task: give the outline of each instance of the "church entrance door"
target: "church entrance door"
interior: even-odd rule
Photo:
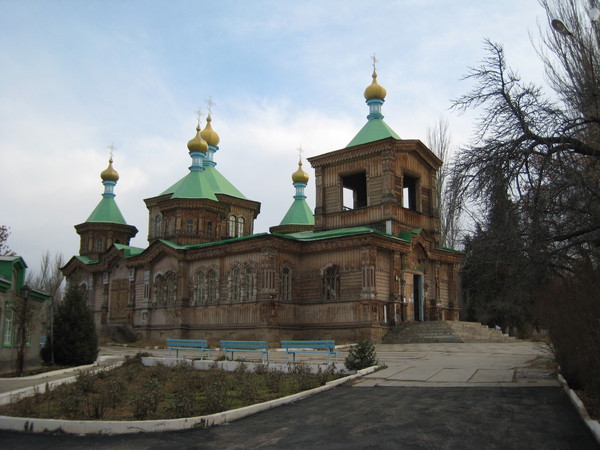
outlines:
[[[414,310],[414,321],[424,321],[424,310],[423,287],[423,275],[417,274],[413,274],[413,296],[414,302],[413,306]]]

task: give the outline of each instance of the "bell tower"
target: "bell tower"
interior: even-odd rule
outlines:
[[[417,229],[425,230],[439,243],[440,222],[436,212],[436,185],[437,173],[443,162],[419,140],[403,140],[384,122],[382,112],[386,91],[377,81],[377,74],[374,67],[371,84],[365,89],[364,94],[369,110],[367,122],[345,148],[317,156],[308,159],[315,170],[316,191],[315,230],[320,231],[360,226],[366,226],[394,236]]]
[[[80,237],[80,256],[95,260],[113,244],[129,245],[130,241],[137,233],[137,227],[127,224],[116,203],[114,189],[120,177],[113,167],[112,153],[115,147],[110,145],[111,153],[108,167],[100,174],[104,188],[104,192],[100,202],[85,222],[74,226]]]

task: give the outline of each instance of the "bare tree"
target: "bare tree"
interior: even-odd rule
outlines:
[[[0,256],[14,256],[17,254],[9,248],[6,243],[10,235],[10,228],[5,225],[0,225]]]
[[[40,269],[38,273],[34,275],[30,272],[27,278],[27,283],[32,286],[47,293],[52,296],[55,300],[59,301],[62,297],[62,288],[64,277],[60,269],[64,264],[64,259],[62,253],[57,253],[51,257],[50,251],[48,250],[44,252],[40,261]]]
[[[596,251],[600,241],[600,187],[598,175],[600,171],[600,152],[593,139],[597,120],[581,116],[573,106],[560,101],[549,101],[540,87],[522,83],[519,77],[507,67],[503,49],[499,44],[486,41],[486,48],[489,53],[480,66],[473,68],[467,78],[477,81],[475,89],[455,101],[454,107],[459,110],[482,107],[483,111],[477,126],[477,135],[474,142],[461,150],[452,171],[452,184],[462,187],[459,194],[464,199],[485,204],[499,183],[509,182],[506,186],[509,194],[519,207],[524,218],[522,233],[531,244],[545,250],[552,263],[558,267],[568,267],[568,261]]]
[[[440,220],[441,230],[441,241],[443,246],[454,248],[458,246],[461,235],[460,233],[459,224],[463,208],[459,197],[451,184],[447,182],[450,174],[449,163],[452,151],[452,142],[448,120],[441,116],[433,127],[427,126],[426,137],[428,146],[444,163],[438,172],[436,183],[436,213]]]

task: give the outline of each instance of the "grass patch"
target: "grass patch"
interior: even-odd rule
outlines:
[[[313,373],[303,364],[295,364],[289,373],[259,365],[255,370],[250,370],[242,361],[234,372],[222,371],[216,364],[206,371],[195,370],[190,363],[182,363],[174,367],[159,365],[152,367],[143,367],[140,353],[136,357],[130,358],[119,368],[95,373],[81,372],[74,383],[60,385],[43,393],[18,399],[8,405],[0,406],[0,415],[77,420],[138,420],[167,419],[205,415],[258,403],[317,387],[344,375],[335,372],[333,367]]]

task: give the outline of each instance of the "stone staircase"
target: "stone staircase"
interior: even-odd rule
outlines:
[[[504,334],[500,331],[493,329],[481,324],[473,322],[451,321],[427,321],[425,322],[409,322],[400,324],[397,328],[391,329],[383,339],[382,343],[484,343],[493,343],[516,342],[516,338]]]

